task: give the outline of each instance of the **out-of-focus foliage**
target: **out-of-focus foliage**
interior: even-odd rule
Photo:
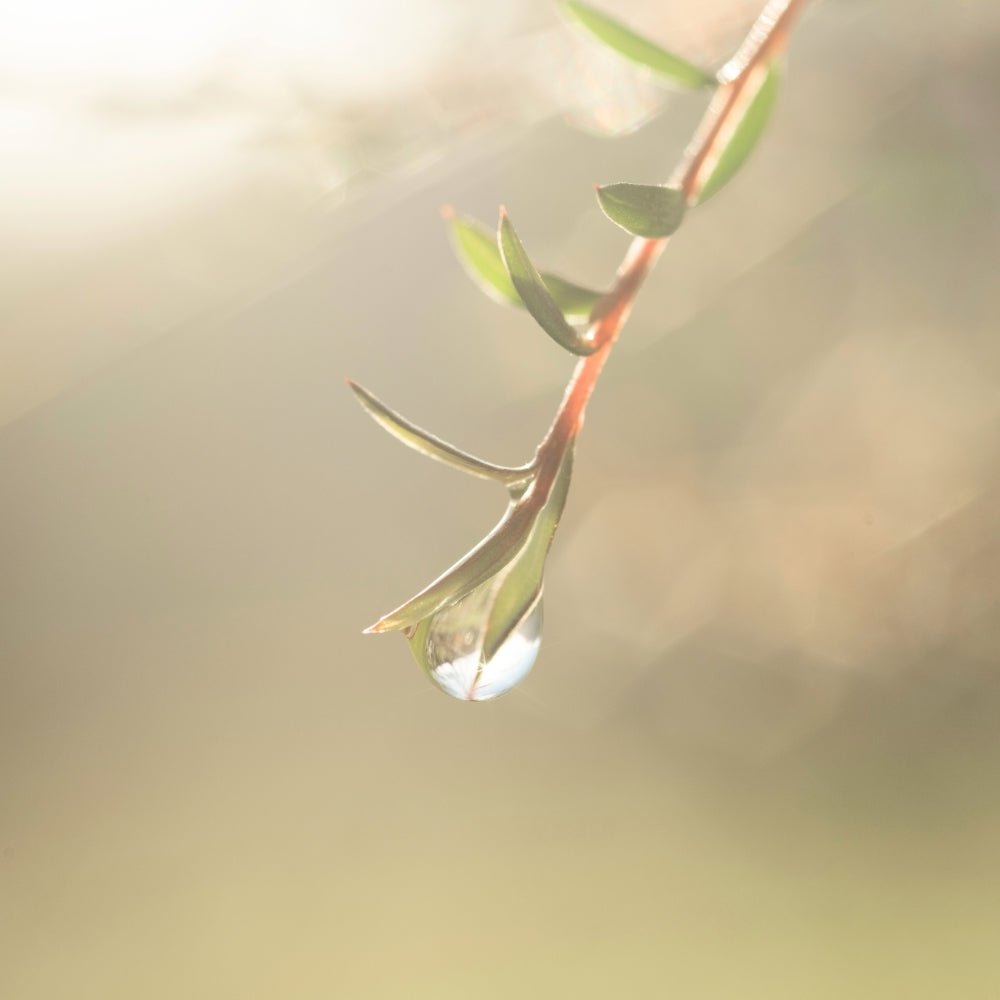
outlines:
[[[606,13],[578,0],[567,0],[564,5],[566,12],[596,38],[629,60],[652,71],[665,80],[685,88],[712,87],[715,82],[714,76],[673,53],[665,50],[655,43],[639,34]]]
[[[702,189],[699,201],[704,203],[728,183],[744,163],[759,140],[772,114],[779,89],[780,72],[778,65],[774,64],[761,73],[759,85],[748,102],[744,113]]]

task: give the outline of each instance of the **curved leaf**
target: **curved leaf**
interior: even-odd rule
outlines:
[[[496,576],[498,588],[491,600],[492,606],[483,646],[485,659],[489,660],[505,639],[523,618],[541,587],[544,562],[566,501],[572,466],[572,447],[568,447],[551,479],[543,475],[532,479],[525,493],[513,500],[492,531],[454,565],[416,595],[365,630],[369,633],[403,630],[418,630],[428,618],[444,607],[457,603]]]
[[[458,601],[501,571],[524,545],[530,535],[535,513],[527,504],[511,503],[504,515],[491,532],[455,564],[420,592],[363,631],[367,633],[378,633],[415,627],[423,620],[444,606]]]
[[[771,64],[764,72],[758,88],[750,100],[742,117],[733,132],[729,141],[717,161],[714,169],[701,187],[698,202],[702,204],[720,190],[737,172],[751,153],[761,136],[772,114],[777,98],[780,76],[777,65]]]
[[[597,193],[600,206],[609,219],[631,234],[648,238],[665,238],[675,232],[682,222],[686,209],[686,200],[682,191],[673,187],[624,183],[618,183],[599,187]]]
[[[576,354],[584,355],[593,353],[596,346],[584,340],[578,331],[571,326],[544,283],[541,276],[530,260],[505,211],[501,210],[498,238],[499,248],[509,276],[528,311],[545,332],[564,348]]]
[[[668,52],[615,19],[579,0],[567,0],[563,7],[569,15],[599,40],[632,62],[645,67],[667,80],[684,87],[693,89],[714,86],[716,82],[714,76],[680,57]]]
[[[452,467],[479,477],[495,480],[510,485],[524,482],[530,474],[528,470],[500,466],[487,462],[459,449],[413,424],[394,411],[363,387],[348,378],[347,383],[362,406],[380,426],[409,447],[429,457]]]
[[[542,280],[555,302],[567,317],[586,320],[590,315],[594,307],[604,297],[604,292],[591,289],[578,285],[559,276],[548,272],[541,272]],[[496,240],[492,241],[496,247]]]
[[[571,445],[563,455],[548,495],[536,516],[524,548],[512,564],[493,600],[483,644],[483,662],[488,662],[534,606],[542,588],[545,561],[566,502],[572,469],[573,449]]]
[[[503,303],[523,307],[523,303],[505,267],[494,232],[471,218],[454,215],[448,219],[458,256],[474,280],[492,297]],[[575,284],[554,274],[542,272],[542,280],[558,306],[566,316],[587,318],[604,293]]]

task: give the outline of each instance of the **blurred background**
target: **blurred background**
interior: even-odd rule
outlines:
[[[550,558],[543,653],[525,684],[496,703],[458,704],[431,687],[398,637],[362,637],[359,630],[437,575],[491,528],[504,503],[500,492],[402,450],[359,410],[341,380],[351,374],[417,422],[497,462],[525,461],[553,411],[572,363],[522,315],[486,301],[455,262],[438,210],[446,203],[491,223],[504,202],[537,261],[589,285],[607,283],[628,242],[595,208],[593,182],[664,180],[698,119],[705,98],[666,92],[562,23],[554,4],[436,0],[173,2],[35,0],[7,17],[0,52],[0,996],[14,1000],[85,998],[929,997],[1000,996],[1000,344],[995,323],[1000,301],[1000,6],[988,0],[824,0],[809,6],[792,45],[786,89],[764,143],[732,186],[689,218],[645,290],[593,400],[564,522]],[[744,0],[604,0],[603,6],[697,62],[721,64],[758,11]]]

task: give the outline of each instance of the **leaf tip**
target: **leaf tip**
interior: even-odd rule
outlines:
[[[345,377],[345,383],[362,405],[365,406],[370,394],[358,383],[349,377]]]
[[[385,408],[375,396],[358,383],[349,378],[344,378],[348,387],[353,393],[358,404],[370,415],[380,422],[378,413]]]
[[[446,222],[450,223],[455,219],[456,215],[454,207],[450,204],[445,204],[440,207],[439,212],[442,219]]]

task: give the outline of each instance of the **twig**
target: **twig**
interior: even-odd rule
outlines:
[[[681,161],[674,173],[672,183],[682,190],[689,205],[696,204],[703,185],[710,175],[720,153],[767,72],[767,65],[785,47],[792,22],[806,0],[770,0],[735,54],[718,74],[720,84]],[[618,270],[614,285],[595,309],[588,337],[597,347],[596,351],[578,362],[552,424],[537,450],[535,461],[542,482],[551,479],[560,457],[582,428],[587,403],[609,354],[629,315],[638,293],[666,245],[668,238],[650,239],[636,236]]]

